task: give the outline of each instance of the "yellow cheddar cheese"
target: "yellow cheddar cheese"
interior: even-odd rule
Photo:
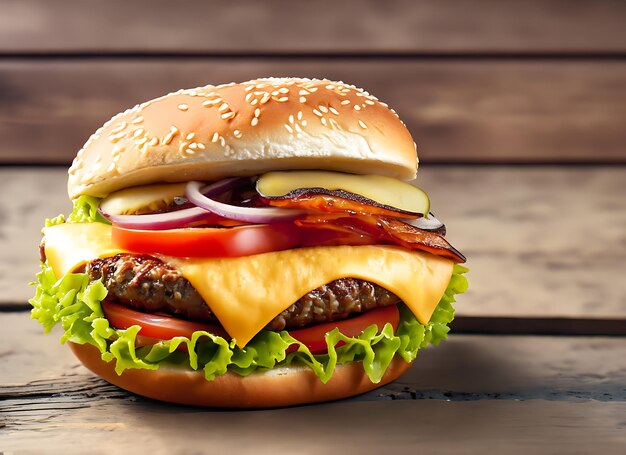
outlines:
[[[303,248],[235,258],[179,258],[157,255],[160,259],[178,269],[200,294],[228,332],[236,341],[238,346],[243,347],[270,321],[308,292],[336,279],[349,277],[366,280],[380,285],[399,296],[422,323],[427,323],[444,292],[451,277],[453,264],[451,260],[418,251],[412,251],[392,246],[335,246]],[[111,227],[101,223],[58,224],[45,229],[45,250],[47,259],[58,278],[89,260],[113,255],[123,251],[111,244]]]

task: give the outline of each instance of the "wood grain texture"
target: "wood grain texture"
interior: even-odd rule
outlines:
[[[44,446],[52,451],[106,453],[123,443],[125,450],[168,452],[186,452],[206,449],[244,453],[293,453],[293,448],[312,434],[324,433],[315,445],[299,448],[297,453],[318,453],[325,450],[370,453],[390,452],[405,453],[417,444],[423,449],[436,449],[437,453],[481,452],[488,448],[508,453],[566,453],[591,449],[611,454],[626,442],[624,414],[626,410],[626,345],[622,339],[595,338],[455,336],[440,346],[422,351],[413,368],[397,381],[381,389],[359,397],[334,403],[270,411],[230,412],[198,409],[155,402],[123,392],[90,375],[72,356],[68,348],[57,345],[58,331],[49,336],[42,335],[40,327],[23,313],[1,313],[0,318],[3,340],[0,356],[7,363],[17,367],[0,371],[0,442],[2,450],[36,451]]]
[[[418,144],[421,162],[556,162],[583,161],[626,162],[626,131],[623,120],[626,116],[626,93],[623,82],[626,78],[626,62],[499,62],[379,61],[210,59],[154,60],[139,62],[112,59],[108,61],[0,62],[0,136],[3,146],[0,150],[0,163],[69,163],[90,134],[113,115],[135,104],[181,88],[234,80],[241,81],[265,75],[303,75],[349,81],[366,89],[394,107],[407,124]]]
[[[436,167],[422,166],[416,182],[431,196],[432,209],[448,228],[447,238],[468,257],[470,289],[456,305],[459,315],[492,316],[626,318],[626,283],[622,278],[622,264],[626,263],[626,232],[623,228],[626,224],[626,167],[563,168],[553,167]],[[66,178],[65,169],[42,169],[12,168],[0,170],[0,211],[6,221],[0,224],[0,250],[5,258],[0,263],[0,304],[24,304],[34,291],[26,285],[37,271],[40,230],[44,219],[71,210],[65,192]],[[585,214],[593,213],[593,222],[585,222]]]
[[[409,0],[369,1],[349,0],[345,1],[289,2],[283,0],[226,2],[193,0],[154,3],[148,0],[123,0],[79,2],[56,0],[53,5],[44,0],[1,0],[0,5],[0,52],[221,52],[295,52],[299,53],[316,52],[570,52],[625,52],[626,33],[623,26],[626,15],[626,7],[622,2],[609,0],[568,2],[564,0],[505,2],[494,0],[413,1]]]

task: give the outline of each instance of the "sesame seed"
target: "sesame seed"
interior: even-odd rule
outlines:
[[[293,124],[295,120],[293,115],[289,115],[288,119],[290,124]]]
[[[195,144],[191,144],[189,148],[185,149],[184,152],[185,153],[189,155],[193,155],[195,152],[195,150],[191,148],[192,145],[196,145]]]
[[[259,117],[261,112],[260,108],[256,108],[254,112],[254,116],[257,117]]]
[[[137,138],[138,137],[144,134],[144,129],[142,128],[137,128],[133,133],[133,137]]]
[[[112,163],[107,167],[107,172],[111,172],[115,169],[115,165],[116,166],[114,162],[110,162]]]
[[[206,146],[202,143],[196,143],[198,148],[202,150],[205,150],[206,148]]]
[[[120,133],[109,135],[108,140],[113,143],[116,143],[124,137],[125,137],[125,134],[122,132],[118,132]]]
[[[255,88],[254,85],[250,85],[246,86],[244,90],[247,92],[248,92],[254,89]]]
[[[365,123],[361,120],[359,120],[358,123],[361,128],[366,129],[367,129],[367,127]]]
[[[223,112],[229,109],[229,107],[227,103],[223,103],[218,109],[219,112]]]
[[[327,107],[322,105],[319,105],[318,108],[320,111],[324,113],[328,113],[328,111],[329,111]]]
[[[375,102],[370,99],[367,99],[365,102],[366,104],[371,105],[375,105]]]
[[[215,132],[212,137],[211,142],[215,143],[216,142],[217,142],[219,138],[219,134],[216,132]]]
[[[175,126],[171,126],[170,128],[170,132],[162,139],[162,143],[163,145],[167,145],[171,142],[173,138],[179,131]]]
[[[302,111],[298,111],[297,115],[297,119],[299,120],[303,120],[302,119],[303,114]]]
[[[234,130],[233,133],[233,134],[236,138],[240,138],[242,137],[242,133],[238,130]]]
[[[310,87],[312,88],[308,88],[309,92],[313,93],[317,91],[318,89],[318,87]]]
[[[141,116],[139,116],[134,119],[133,119],[131,123],[136,124],[142,123],[144,120],[145,119]]]
[[[280,102],[284,102],[288,101],[288,97],[285,96],[285,97],[278,98],[276,101]]]
[[[258,99],[254,99],[249,103],[253,106],[257,104],[259,100]]]
[[[346,105],[350,104],[350,100],[349,100],[345,99],[347,100],[342,100],[341,103],[342,105]]]
[[[329,90],[333,90],[336,86],[329,84],[330,85],[326,85],[325,88]]]
[[[251,126],[255,126],[257,125],[259,120],[257,119],[259,118],[255,117],[251,120]]]
[[[248,102],[253,98],[253,94],[249,93],[245,96],[245,101]]]
[[[193,150],[197,149],[197,143],[194,142],[192,143],[188,146],[188,148]]]
[[[219,137],[221,138],[219,138],[221,146],[224,147],[226,144],[225,138],[221,136]]]
[[[335,108],[331,107],[329,109],[331,113],[333,113],[335,115],[339,115],[339,113]]]
[[[195,133],[194,132],[190,132],[190,133],[186,135],[185,139],[188,140],[190,140],[194,138],[195,137]]]
[[[111,134],[119,133],[121,131],[126,128],[127,124],[126,122],[121,122],[121,123],[111,130]]]
[[[280,92],[277,90],[273,91],[271,93],[272,96],[278,96]]]
[[[299,90],[299,95],[308,95],[310,92],[304,89],[300,89],[302,90]]]
[[[287,124],[284,125],[284,126],[287,131],[292,134],[294,133],[294,130]]]
[[[302,120],[301,124],[302,124],[303,127],[306,127],[308,123],[307,120]]]
[[[152,146],[156,146],[157,145],[159,141],[158,138],[154,137],[148,142],[148,145]]]
[[[323,117],[320,119],[322,124],[325,126],[327,125],[327,122],[325,118]]]
[[[230,112],[225,113],[221,115],[221,118],[225,120],[233,118],[236,114],[234,112],[230,111]]]
[[[146,136],[135,141],[135,142],[139,147],[147,142],[147,140]]]
[[[264,104],[270,100],[271,99],[271,95],[270,94],[266,92],[263,96],[260,101],[260,104]]]
[[[285,87],[278,89],[279,94],[280,93],[285,94],[289,93],[289,89],[288,89]]]
[[[357,111],[361,110],[361,106],[359,105],[354,105],[354,110],[358,110]]]
[[[298,133],[302,133],[303,131],[301,127],[297,124],[295,124],[295,129]]]
[[[313,109],[313,113],[319,117],[323,117],[323,114],[319,111],[317,109]]]
[[[299,102],[302,103],[306,103],[307,100],[306,97],[302,96],[299,98]]]
[[[183,111],[187,111],[189,108],[190,107],[186,104],[179,104],[178,107],[179,110]]]

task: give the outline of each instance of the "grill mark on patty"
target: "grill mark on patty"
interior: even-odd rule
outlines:
[[[107,298],[135,309],[152,313],[160,312],[191,320],[215,324],[219,322],[195,288],[177,270],[160,260],[148,255],[120,254],[111,257],[97,259],[86,265],[86,270],[91,280],[102,280],[109,292]],[[265,328],[271,330],[296,329],[310,325],[340,320],[359,313],[379,307],[396,304],[401,301],[396,295],[376,284],[363,280],[352,278],[341,278],[311,291],[277,316]]]

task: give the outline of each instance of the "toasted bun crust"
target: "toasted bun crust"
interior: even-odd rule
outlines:
[[[417,167],[416,147],[410,134],[395,112],[363,90],[340,82],[289,78],[272,78],[178,91],[144,103],[115,116],[93,135],[79,152],[69,171],[68,192],[72,199],[84,194],[101,197],[123,188],[150,183],[217,179],[228,176],[253,175],[271,170],[292,169],[316,169],[341,171],[362,174],[380,174],[406,180],[415,178]]]
[[[335,400],[361,394],[393,381],[412,365],[396,356],[379,384],[373,384],[365,374],[360,363],[352,363],[338,366],[329,382],[324,384],[307,367],[286,367],[242,377],[230,372],[211,381],[206,381],[202,373],[190,370],[162,368],[156,371],[134,369],[126,370],[119,376],[115,373],[113,364],[102,361],[98,349],[88,344],[80,345],[70,342],[70,347],[79,360],[89,369],[107,381],[130,392],[163,401],[188,405],[223,408],[269,408]]]

